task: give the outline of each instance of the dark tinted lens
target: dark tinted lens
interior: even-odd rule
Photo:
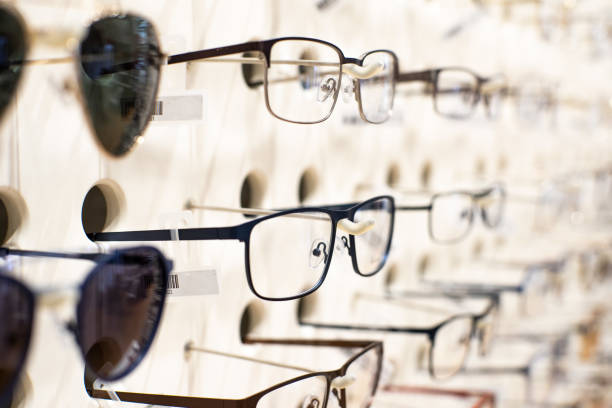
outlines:
[[[24,27],[21,19],[9,9],[4,7],[0,7],[0,116],[2,115],[13,98],[16,89],[21,75],[27,47],[25,36]]]
[[[0,277],[0,313],[2,320],[0,327],[0,376],[0,402],[14,384],[18,377],[27,353],[31,333],[33,314],[33,299],[29,291],[15,280],[7,277]]]
[[[112,380],[125,376],[135,367],[145,354],[154,336],[164,303],[167,280],[165,261],[160,253],[152,248],[144,247],[118,251],[109,262],[96,267],[89,276],[83,286],[81,299],[78,308],[78,324],[79,342],[88,365],[101,379]]]
[[[80,44],[80,65],[82,69],[80,80],[84,101],[87,107],[95,135],[105,151],[115,156],[121,156],[130,150],[150,120],[152,114],[159,81],[159,71],[161,60],[156,33],[151,23],[142,18],[130,15],[123,15],[104,18],[92,24]]]

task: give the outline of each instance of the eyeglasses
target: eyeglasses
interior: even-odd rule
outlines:
[[[426,82],[425,94],[432,94],[435,112],[447,118],[460,120],[470,118],[475,111],[478,102],[482,99],[489,118],[495,118],[499,115],[500,103],[506,91],[505,77],[498,75],[488,78],[482,77],[466,68],[456,67],[450,67],[411,72],[402,72],[398,74],[397,82]]]
[[[267,109],[277,118],[296,123],[317,123],[329,118],[341,89],[341,78],[343,73],[351,76],[352,82],[342,90],[345,95],[354,97],[358,104],[361,117],[367,122],[380,123],[388,119],[392,111],[398,62],[394,53],[387,50],[376,50],[363,54],[361,58],[348,58],[334,45],[320,40],[298,37],[289,37],[241,44],[168,56],[160,51],[158,38],[153,25],[145,18],[130,14],[118,14],[104,17],[90,24],[79,44],[76,58],[81,93],[80,98],[96,141],[103,151],[117,158],[127,154],[139,140],[153,115],[160,77],[160,65],[195,61],[218,62],[223,61],[266,66],[263,82]],[[68,63],[73,57],[54,58],[43,60],[27,60],[29,41],[24,20],[16,10],[6,5],[0,5],[0,81],[2,88],[0,95],[0,118],[14,98],[25,65]],[[239,53],[257,53],[257,57],[226,59],[214,58]]]
[[[496,404],[495,394],[490,392],[470,390],[445,389],[430,387],[403,385],[393,384],[389,384],[382,387],[376,399],[377,404],[381,399],[380,396],[386,393],[401,394],[405,394],[412,397],[416,395],[430,395],[436,397],[438,403],[443,398],[449,398],[465,400],[469,401],[471,408],[495,408]],[[401,406],[406,406],[402,404]]]
[[[505,190],[501,184],[496,184],[491,187],[476,192],[464,191],[445,192],[433,194],[428,205],[400,205],[395,208],[399,211],[428,211],[428,223],[429,235],[433,241],[444,244],[450,244],[455,243],[466,237],[474,223],[474,219],[479,212],[484,224],[491,228],[497,228],[501,223],[505,206]]]
[[[73,331],[85,362],[100,377],[110,382],[119,379],[130,373],[145,356],[155,336],[164,306],[169,274],[172,268],[172,262],[166,259],[161,252],[152,247],[136,247],[117,250],[109,254],[85,253],[63,253],[12,249],[1,247],[0,257],[15,256],[63,258],[91,261],[97,263],[79,287],[80,297],[76,309],[76,324],[67,326]],[[44,304],[45,297],[55,293],[33,291],[20,281],[0,273],[0,312],[4,320],[0,328],[0,338],[4,339],[0,369],[0,400],[10,394],[22,371],[28,352],[34,319],[34,310],[37,302]]]
[[[123,156],[132,148],[146,128],[153,113],[159,82],[162,55],[159,49],[159,42],[154,27],[147,19],[131,14],[122,14],[104,17],[91,23],[80,41],[75,58],[81,93],[80,98],[96,141],[103,151],[115,157]],[[24,20],[15,9],[3,3],[0,8],[0,81],[2,88],[0,95],[0,116],[2,116],[13,99],[19,84],[25,65],[67,63],[71,61],[72,57],[35,60],[27,60],[29,41]]]
[[[389,196],[378,196],[357,204],[316,207],[302,207],[280,211],[237,209],[232,211],[244,213],[269,214],[236,226],[212,228],[199,228],[91,233],[87,236],[94,241],[173,241],[196,240],[237,240],[244,243],[244,254],[247,282],[252,292],[261,299],[278,301],[296,299],[307,295],[318,289],[326,277],[334,250],[347,250],[351,258],[354,271],[361,276],[372,276],[384,266],[391,246],[395,208],[393,198]],[[338,238],[339,244],[335,242],[338,228],[347,234]],[[202,207],[215,210],[232,210],[219,207]]]
[[[262,41],[255,41],[175,55],[168,57],[168,64],[193,61],[212,62],[234,62],[244,64],[264,65],[263,81],[249,81],[249,86],[256,87],[263,85],[266,107],[273,116],[284,121],[303,124],[310,124],[322,122],[330,116],[340,92],[349,97],[354,97],[358,105],[361,118],[369,123],[382,123],[390,117],[392,111],[398,67],[397,57],[391,50],[371,50],[358,58],[346,58],[341,50],[333,44],[321,40],[302,37],[284,37]],[[345,88],[341,86],[343,73],[349,75],[352,80]],[[241,53],[239,58],[217,58]]]
[[[369,407],[378,385],[382,361],[383,347],[382,342],[339,340],[291,340],[289,344],[279,340],[278,344],[314,346],[328,346],[346,348],[362,348],[359,352],[351,356],[339,369],[331,371],[314,371],[307,368],[281,363],[262,360],[198,347],[188,344],[185,349],[188,353],[199,352],[240,359],[262,364],[301,371],[307,373],[285,381],[242,399],[219,399],[158,394],[146,394],[102,389],[105,385],[100,386],[94,376],[86,375],[86,391],[93,398],[148,404],[160,406],[203,407],[267,408],[288,407],[326,408],[330,402],[341,407]]]
[[[544,401],[556,382],[563,378],[564,374],[564,368],[561,360],[567,356],[568,341],[566,336],[561,336],[551,343],[544,346],[534,353],[526,365],[513,366],[465,367],[461,372],[462,375],[518,375],[524,377],[526,382],[525,402]]]
[[[427,336],[430,343],[429,354],[429,372],[432,378],[439,379],[450,378],[462,368],[470,347],[470,340],[476,336],[476,328],[489,318],[489,313],[496,313],[498,306],[492,298],[488,306],[482,313],[477,314],[469,313],[455,314],[432,327],[428,328],[401,327],[395,326],[376,326],[326,323],[309,321],[304,318],[306,306],[305,299],[301,299],[298,305],[298,323],[303,326],[330,329],[353,330],[387,332],[398,333],[418,334]]]

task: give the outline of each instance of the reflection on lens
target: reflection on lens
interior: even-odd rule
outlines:
[[[445,116],[456,119],[462,119],[471,115],[475,107],[477,95],[477,78],[471,73],[467,71],[456,69],[445,69],[440,71],[437,78],[435,98],[435,106],[438,113]]]
[[[154,336],[161,313],[166,289],[165,265],[160,253],[152,248],[137,248],[116,253],[109,262],[98,266],[89,276],[83,285],[81,298],[78,307],[78,330],[79,343],[89,367],[102,379],[111,380],[121,378],[132,370],[143,357]]]
[[[328,214],[320,212],[297,212],[264,219],[252,228],[248,246],[248,255],[250,274],[253,289],[258,296],[270,299],[279,299],[298,296],[306,290],[317,287],[331,259],[332,220]]]
[[[469,316],[461,316],[445,322],[436,333],[430,356],[431,369],[434,377],[438,379],[443,379],[451,377],[460,370],[467,355],[472,331],[472,318]]]
[[[360,107],[365,120],[372,123],[381,123],[387,120],[391,114],[393,104],[395,85],[395,68],[396,70],[395,57],[391,53],[384,51],[379,51],[368,54],[363,60],[363,67],[379,66],[380,70],[376,75],[371,78],[358,80],[361,106]]]
[[[114,156],[122,156],[132,148],[145,129],[153,113],[155,99],[158,87],[161,58],[157,37],[154,28],[151,23],[142,18],[130,15],[105,17],[93,23],[80,43],[79,54],[81,71],[80,81],[83,97],[97,140],[106,152]]]
[[[340,53],[336,48],[316,41],[300,40],[283,40],[274,44],[271,48],[269,66],[266,79],[266,97],[268,106],[272,114],[283,120],[300,123],[316,123],[324,120],[330,115],[338,95],[340,84],[341,64]]]
[[[353,221],[359,223],[359,222],[374,221],[374,227],[368,231],[360,235],[351,235],[351,239],[357,261],[357,270],[364,275],[370,275],[379,271],[385,263],[388,253],[389,244],[392,237],[392,229],[394,209],[392,200],[386,198],[382,198],[377,200],[369,202],[359,207],[353,216]]]
[[[378,375],[382,361],[381,350],[375,346],[351,362],[346,372],[345,377],[349,379],[348,385],[344,390],[344,394],[346,398],[346,402],[345,406],[349,407],[364,408],[370,406],[374,398],[378,384]],[[333,388],[329,398],[330,404],[337,400],[337,396],[341,390],[334,391]],[[334,384],[332,381],[332,389]]]
[[[433,197],[432,202],[432,207],[429,214],[429,223],[430,233],[433,240],[443,243],[449,243],[454,242],[462,238],[468,233],[473,221],[473,201],[471,195],[462,193],[451,193],[447,194],[439,194]]]
[[[478,199],[479,204],[482,212],[482,216],[485,223],[488,227],[494,228],[500,225],[503,216],[503,212],[505,204],[505,195],[503,189],[496,185],[486,196]]]
[[[257,403],[256,408],[296,407],[301,408],[322,408],[325,403],[325,398],[327,390],[327,378],[322,375],[316,375],[299,380],[282,386],[262,396]]]
[[[3,276],[0,279],[0,313],[3,317],[0,326],[0,340],[2,348],[2,358],[0,358],[0,398],[7,393],[17,380],[28,350],[31,333],[33,316],[33,299],[29,291],[22,285],[11,278]]]
[[[6,7],[0,5],[0,116],[1,118],[13,98],[24,67],[22,63],[25,59],[27,48],[24,26],[20,17]]]

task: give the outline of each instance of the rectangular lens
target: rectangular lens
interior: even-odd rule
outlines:
[[[322,375],[316,375],[293,382],[287,384],[271,391],[262,396],[257,403],[256,408],[262,408],[293,407],[322,408],[325,404],[325,398],[328,386],[326,377]]]
[[[385,51],[378,51],[368,54],[363,60],[363,67],[372,68],[374,73],[372,77],[358,80],[361,109],[362,114],[367,121],[373,123],[381,123],[385,121],[390,117],[393,105],[395,88],[396,64],[396,58],[392,53]]]
[[[323,277],[329,263],[331,255],[332,221],[328,214],[321,212],[296,212],[268,218],[255,225],[251,232],[249,246],[249,266],[252,285],[257,295],[269,299],[279,299],[297,296],[317,286]]]
[[[394,210],[393,202],[387,198],[382,198],[377,200],[368,202],[359,207],[353,216],[353,221],[359,223],[373,223],[373,226],[365,233],[351,236],[359,273],[366,275],[370,275],[375,273],[381,269],[386,260],[390,241],[392,237],[393,214]]]
[[[462,119],[470,116],[474,109],[477,95],[477,79],[473,74],[468,71],[456,69],[445,69],[440,71],[437,77],[435,96],[435,103],[437,112],[442,115],[456,119]]]
[[[435,241],[443,243],[452,243],[462,238],[468,233],[473,220],[473,200],[471,195],[463,193],[450,193],[446,194],[437,194],[432,200],[432,206],[429,216],[429,225],[431,236]]]
[[[447,321],[436,333],[430,354],[431,371],[436,379],[443,379],[451,377],[461,369],[468,353],[472,330],[472,318],[468,316],[459,316]]]
[[[382,362],[381,348],[374,347],[364,353],[351,362],[346,371],[345,377],[348,381],[343,393],[346,397],[346,402],[345,406],[364,408],[371,405],[378,386],[380,370]],[[337,397],[330,393],[330,401]],[[332,388],[334,384],[332,380]]]
[[[300,123],[316,123],[324,120],[330,115],[336,100],[340,85],[341,63],[341,55],[337,49],[324,43],[306,40],[282,40],[271,46],[269,66],[266,73],[266,95],[268,107],[274,115],[284,120]]]
[[[482,217],[485,224],[491,228],[495,228],[500,225],[503,216],[503,212],[505,204],[505,194],[503,190],[500,186],[494,186],[487,195],[479,198],[478,200],[481,210]]]

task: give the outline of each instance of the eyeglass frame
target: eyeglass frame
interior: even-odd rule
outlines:
[[[382,195],[357,203],[324,206],[300,207],[278,211],[238,225],[223,227],[187,228],[171,229],[87,233],[88,238],[94,242],[101,241],[173,241],[196,240],[237,240],[245,244],[245,250],[244,254],[246,275],[249,288],[254,295],[263,300],[272,301],[286,301],[302,298],[312,293],[321,287],[327,275],[333,257],[336,235],[338,226],[342,220],[350,221],[361,207],[380,200],[387,200],[390,204],[389,215],[390,213],[389,235],[384,254],[379,266],[372,273],[364,274],[359,270],[355,248],[355,235],[347,231],[349,244],[347,249],[351,258],[353,269],[358,275],[365,277],[373,276],[385,266],[391,248],[394,226],[395,203],[393,197]],[[329,216],[331,224],[330,250],[325,267],[317,283],[311,288],[297,295],[275,298],[263,296],[255,290],[251,274],[250,259],[250,240],[252,231],[256,225],[267,220],[293,214],[299,214],[308,212],[320,212]]]
[[[339,369],[328,371],[317,371],[248,358],[251,361],[304,371],[308,371],[309,373],[279,383],[242,399],[224,399],[200,397],[192,397],[162,394],[145,394],[111,390],[107,391],[95,388],[96,379],[86,370],[85,375],[85,389],[88,395],[92,398],[112,400],[115,396],[124,402],[133,402],[153,405],[192,408],[256,408],[259,400],[266,395],[276,390],[291,384],[314,377],[326,377],[326,388],[322,408],[326,407],[334,378],[344,377],[348,369],[353,362],[366,353],[373,349],[377,350],[378,360],[377,373],[375,377],[374,391],[378,388],[382,368],[383,352],[383,343],[379,341],[363,340],[357,340],[277,339],[273,344],[316,346],[326,346],[348,348],[363,348],[359,352],[351,356]],[[346,408],[346,401],[343,397],[340,403],[341,408]],[[214,353],[237,358],[243,358],[227,353]],[[187,344],[185,348],[186,352],[194,347]]]
[[[491,186],[484,189],[475,191],[465,190],[448,191],[435,193],[431,195],[428,205],[396,205],[396,211],[428,211],[428,233],[432,241],[441,244],[454,244],[463,240],[470,232],[474,224],[474,210],[477,206],[484,224],[488,227],[492,229],[496,228],[500,225],[503,218],[501,215],[498,224],[490,223],[484,214],[481,206],[478,201],[485,198],[490,194],[497,190],[501,193],[500,203],[501,203],[500,213],[502,216],[506,205],[506,198],[507,194],[503,183],[496,183]],[[470,224],[464,233],[460,236],[452,240],[442,240],[435,237],[433,231],[433,213],[434,203],[437,198],[459,194],[463,195],[470,196],[472,202],[471,211]]]
[[[427,387],[421,386],[413,386],[397,384],[387,384],[381,388],[381,391],[392,393],[423,394],[427,395],[444,396],[455,397],[465,399],[472,397],[479,398],[470,408],[496,408],[496,397],[494,393],[487,391],[465,390]]]
[[[142,249],[152,250],[158,254],[163,262],[162,287],[162,298],[158,312],[153,325],[153,334],[145,345],[141,348],[138,358],[132,362],[132,366],[122,374],[105,379],[109,381],[114,381],[125,377],[135,370],[146,355],[152,344],[159,327],[165,304],[170,273],[173,268],[173,261],[167,258],[159,249],[148,246],[141,246],[118,249],[110,253],[51,252],[45,251],[15,249],[6,247],[0,247],[0,259],[10,256],[51,258],[91,261],[97,264],[87,274],[85,278],[76,288],[82,296],[84,288],[94,276],[98,269],[114,259],[120,254],[127,251]],[[32,313],[29,317],[31,325],[26,342],[26,349],[17,369],[17,373],[21,373],[25,365],[31,344],[31,339],[36,317],[37,298],[47,295],[48,291],[43,292],[37,291],[29,287],[22,281],[4,273],[0,267],[0,278],[9,282],[20,288],[27,297],[28,305]],[[76,343],[84,362],[88,366],[86,355],[81,346],[81,338],[77,327],[70,324],[66,327],[74,335]],[[0,393],[0,400],[9,397],[19,379],[18,374],[5,392]],[[78,318],[83,298],[79,298],[76,308]]]
[[[483,85],[490,81],[497,79],[500,75],[496,75],[489,77],[484,77],[467,68],[458,66],[450,66],[446,67],[434,68],[420,71],[416,71],[400,72],[397,76],[397,83],[412,82],[425,82],[433,88],[431,89],[426,88],[425,93],[432,95],[434,111],[439,115],[454,120],[463,120],[471,118],[474,114],[477,106],[483,96],[482,89]],[[474,91],[474,99],[470,108],[470,112],[465,115],[450,115],[439,111],[437,102],[438,88],[438,79],[442,71],[461,71],[470,75],[475,79],[476,83]],[[490,118],[491,116],[487,101],[486,110]],[[501,95],[505,97],[506,89],[504,86]]]
[[[167,57],[167,65],[200,60],[208,60],[205,62],[225,62],[220,59],[216,60],[213,58],[237,54],[241,54],[253,52],[260,52],[263,56],[263,62],[266,68],[263,82],[266,107],[271,115],[280,120],[291,123],[302,124],[314,124],[323,122],[329,118],[336,104],[340,90],[344,64],[352,64],[363,68],[363,60],[372,53],[382,52],[388,53],[393,58],[392,93],[389,117],[391,113],[395,94],[395,88],[398,77],[399,67],[398,58],[393,51],[386,49],[378,49],[366,52],[358,58],[350,58],[345,56],[338,46],[326,41],[308,37],[288,36],[259,41],[253,41],[172,55]],[[271,48],[280,41],[308,41],[320,44],[332,48],[338,55],[338,82],[333,96],[334,100],[329,112],[325,117],[319,120],[307,122],[303,121],[294,121],[283,118],[274,113],[270,106],[268,92],[268,71],[271,61]],[[366,122],[376,124],[384,122],[371,122],[365,116],[362,105],[360,87],[355,87],[355,94],[359,109],[360,117]],[[228,59],[227,62],[237,62],[255,64],[260,64],[259,58],[243,58]],[[259,85],[254,83],[246,85],[253,87]]]
[[[430,343],[428,366],[428,371],[431,378],[438,379],[433,370],[433,352],[435,345],[435,340],[437,332],[444,326],[457,319],[468,318],[471,320],[470,334],[469,335],[471,341],[475,336],[479,321],[487,317],[497,306],[493,296],[489,305],[482,313],[462,313],[451,316],[445,319],[441,322],[429,328],[400,327],[396,326],[378,326],[356,325],[311,322],[304,320],[305,299],[303,298],[298,301],[297,312],[297,321],[300,326],[305,326],[324,329],[352,330],[382,332],[414,334],[426,335]],[[468,342],[464,359],[457,371],[461,371],[470,348],[470,343]],[[450,378],[458,372],[456,372],[451,375],[443,378]]]

